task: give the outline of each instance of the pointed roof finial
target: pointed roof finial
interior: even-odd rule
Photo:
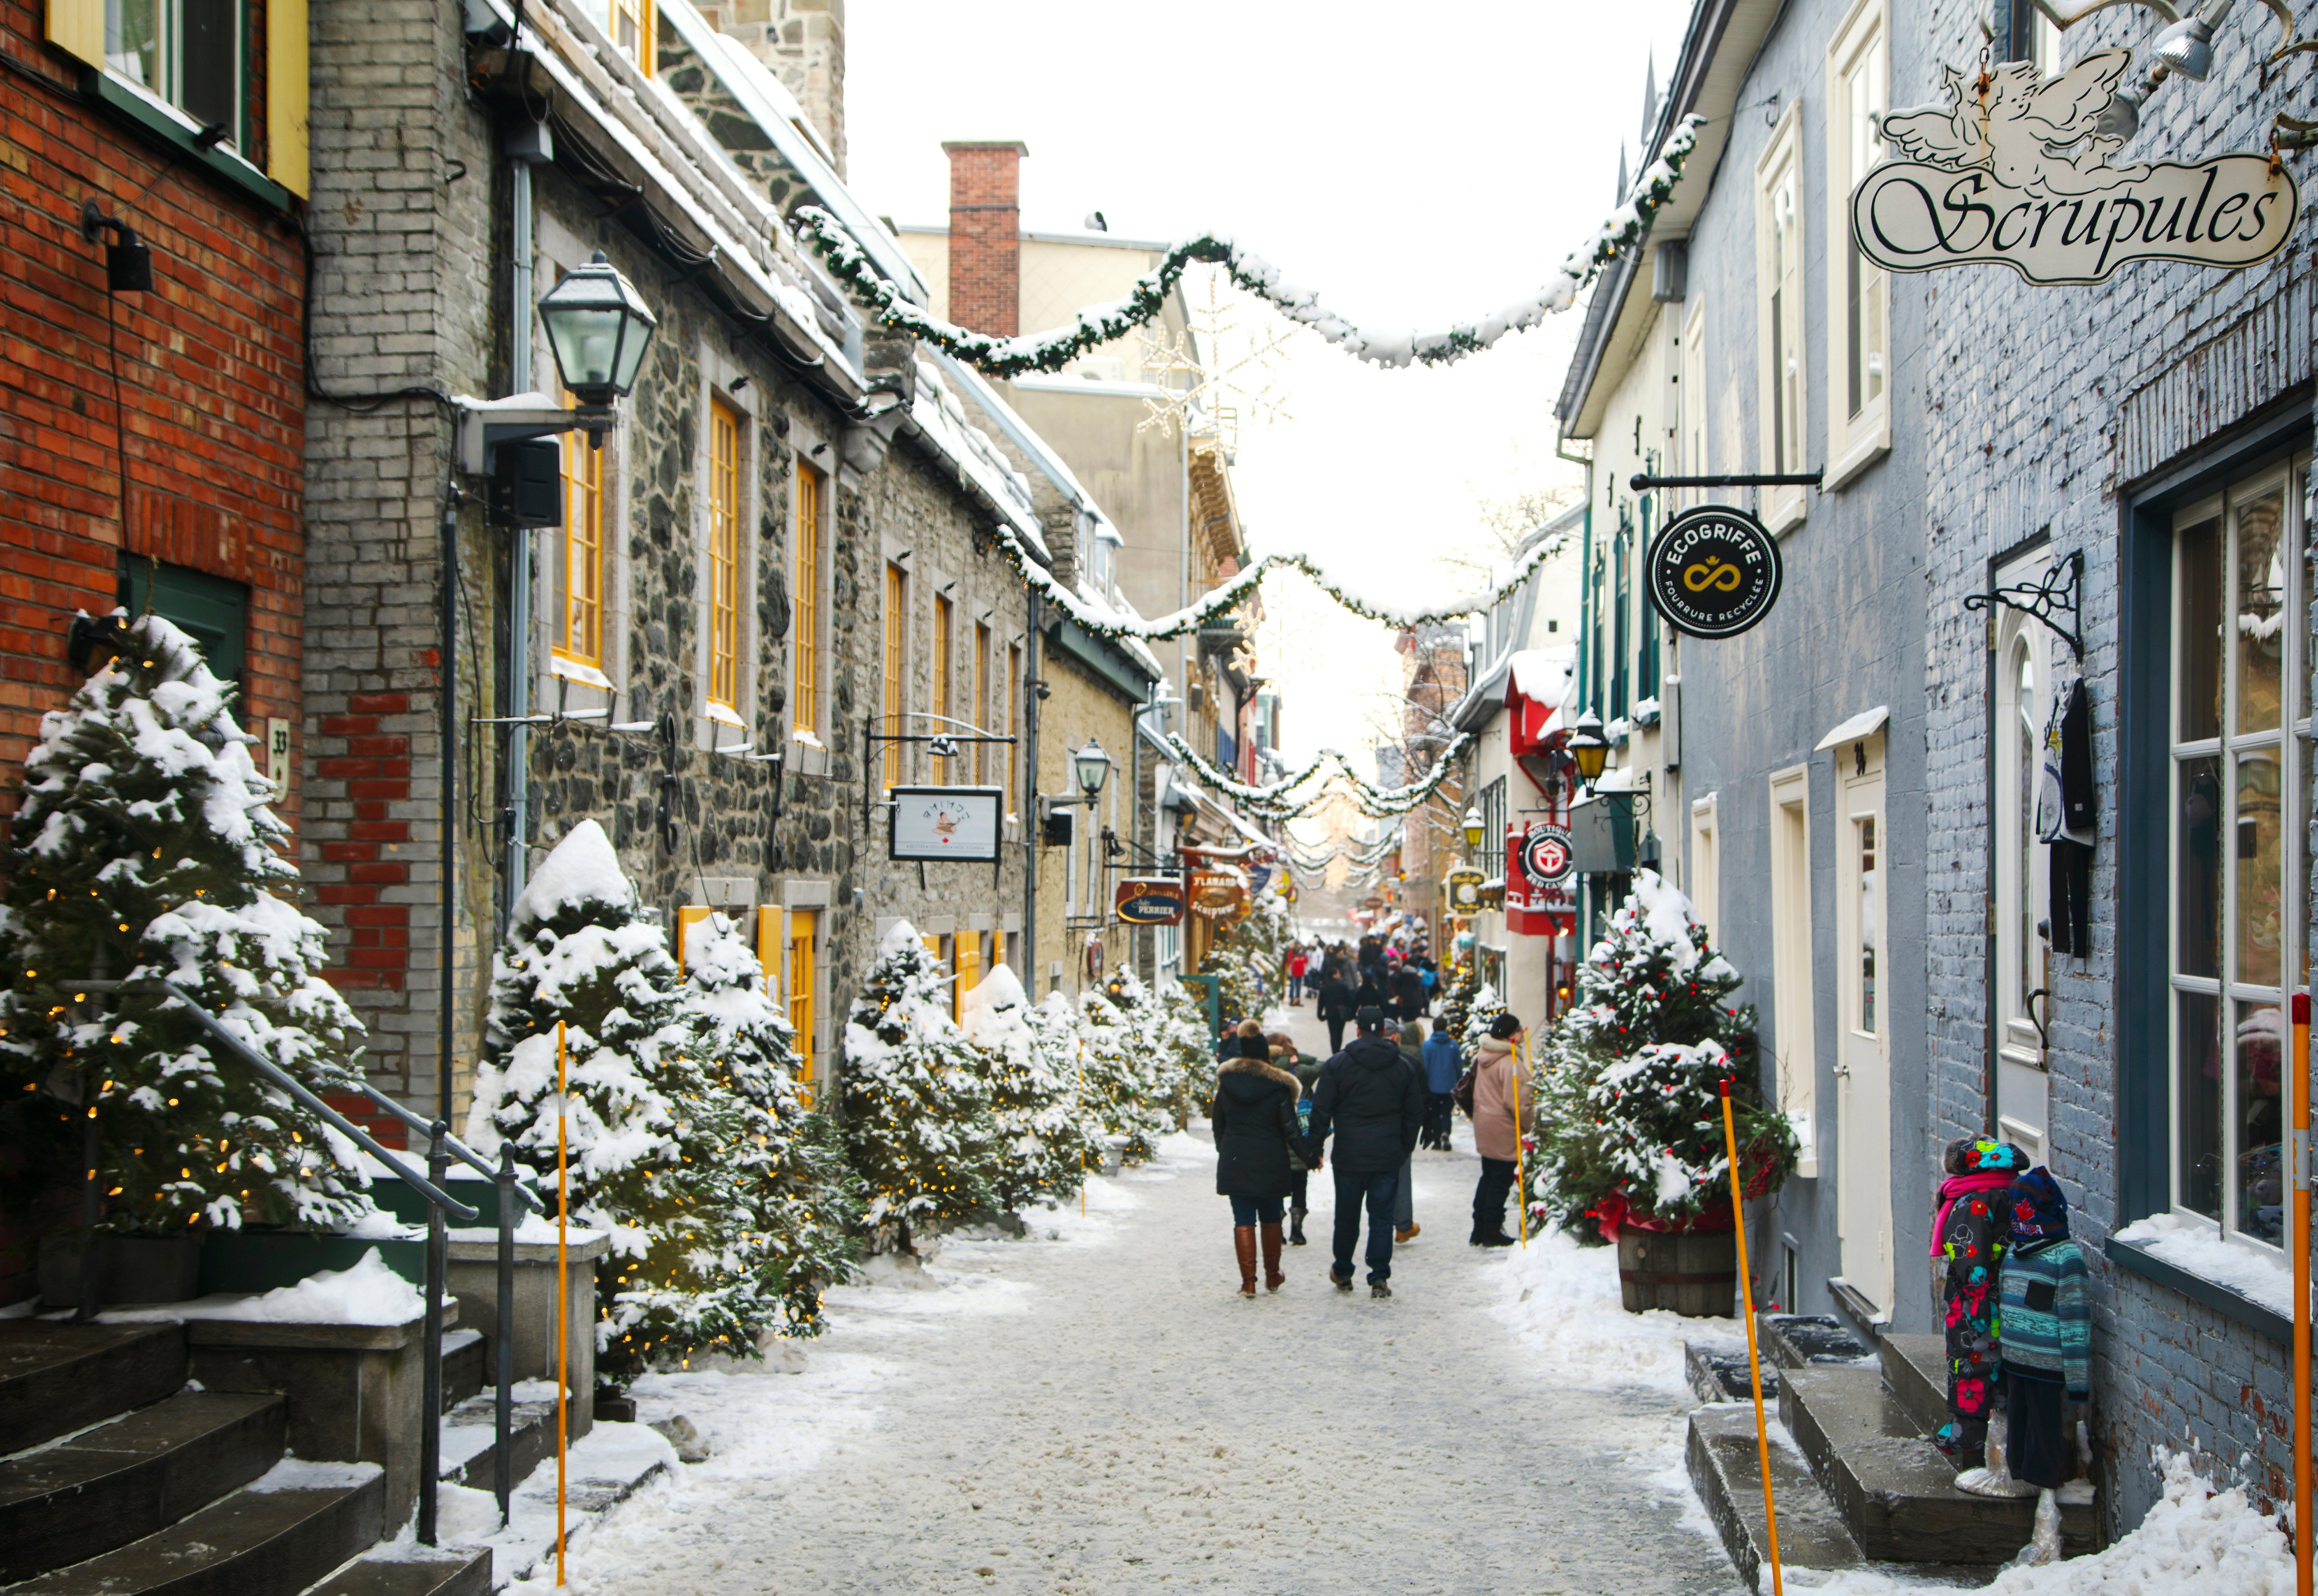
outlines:
[[[1644,148],[1648,148],[1658,119],[1659,106],[1658,86],[1656,82],[1654,51],[1654,47],[1649,54],[1646,69],[1646,85],[1643,111],[1641,137]]]
[[[1615,203],[1623,204],[1627,199],[1630,184],[1627,153],[1622,140],[1621,146]]]

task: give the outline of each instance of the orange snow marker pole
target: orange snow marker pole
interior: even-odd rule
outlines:
[[[1525,1251],[1527,1239],[1527,1197],[1524,1149],[1525,1141],[1521,1107],[1521,1082],[1527,1072],[1526,1032],[1521,1032],[1515,1038],[1516,1071],[1514,1082],[1514,1111],[1516,1149],[1517,1224],[1522,1246]]]
[[[2294,1361],[2296,1551],[2297,1596],[2313,1596],[2312,1371],[2311,1260],[2312,1183],[2310,1154],[2311,1104],[2309,1074],[2310,997],[2305,991],[2292,996],[2291,1152],[2293,1189],[2291,1244],[2294,1278],[2293,1358]]]
[[[559,1206],[557,1265],[557,1352],[558,1383],[557,1403],[556,1585],[561,1588],[567,1583],[565,1560],[567,1478],[569,1356],[568,1227],[568,1056],[564,1022],[558,1020],[558,1088],[557,1164]]]
[[[1774,1581],[1774,1596],[1783,1596],[1769,1450],[1743,1211],[1743,1192],[1729,1077],[1720,1086],[1730,1180],[1738,1255],[1738,1275],[1745,1316],[1758,1443],[1758,1458],[1765,1513],[1768,1548]]]
[[[1082,1110],[1083,1104],[1083,1088],[1085,1044],[1083,1038],[1079,1041],[1077,1052],[1078,1066],[1078,1091]],[[1083,1147],[1082,1189],[1082,1217],[1086,1217],[1088,1213],[1087,1184],[1090,1177],[1086,1164],[1086,1155]]]

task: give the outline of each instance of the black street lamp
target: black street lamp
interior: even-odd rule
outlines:
[[[1598,715],[1589,709],[1582,713],[1568,740],[1567,747],[1580,777],[1590,794],[1605,767],[1610,747]]]
[[[632,392],[658,322],[631,282],[598,250],[588,264],[564,276],[538,303],[537,309],[565,388],[587,408],[606,407]]]
[[[1090,805],[1102,788],[1112,762],[1095,738],[1091,737],[1088,743],[1073,757],[1078,785]]]

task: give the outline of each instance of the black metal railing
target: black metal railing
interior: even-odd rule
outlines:
[[[453,1158],[494,1179],[498,1196],[498,1225],[494,1493],[503,1525],[508,1521],[511,1484],[514,1236],[518,1206],[545,1214],[545,1199],[525,1184],[508,1145],[496,1166],[452,1134],[443,1119],[427,1120],[365,1082],[358,1089],[371,1103],[428,1139],[427,1174],[424,1178],[359,1125],[235,1036],[193,996],[164,977],[130,982],[93,979],[78,983],[78,990],[166,995],[185,1008],[216,1044],[367,1152],[427,1201],[428,1210],[423,1338],[423,1416],[417,1538],[421,1544],[436,1545],[443,1400],[442,1305],[447,1277],[447,1219],[476,1220],[481,1211],[458,1201],[444,1188]]]

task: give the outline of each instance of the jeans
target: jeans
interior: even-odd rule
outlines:
[[[1368,1236],[1365,1256],[1371,1285],[1388,1280],[1394,1241],[1394,1212],[1403,1182],[1399,1168],[1374,1172],[1348,1172],[1338,1167],[1334,1170],[1335,1205],[1333,1242],[1335,1270],[1341,1276],[1350,1275],[1354,1244],[1359,1239],[1362,1207],[1367,1211]]]
[[[1293,1172],[1291,1177],[1293,1184],[1289,1206],[1293,1212],[1300,1214],[1308,1211],[1308,1170],[1298,1170]]]
[[[1304,976],[1291,974],[1287,978],[1288,992],[1289,1002],[1293,1005],[1300,1005],[1303,994]]]
[[[1414,1224],[1413,1199],[1413,1161],[1405,1161],[1400,1171],[1400,1184],[1396,1201],[1396,1219],[1397,1227],[1405,1229]]]
[[[1325,1021],[1329,1035],[1330,1056],[1334,1056],[1343,1050],[1343,1036],[1346,1021],[1342,1018],[1330,1018]]]
[[[1283,1200],[1280,1197],[1254,1198],[1235,1196],[1229,1197],[1235,1227],[1253,1227],[1260,1223],[1276,1224],[1281,1222]]]
[[[1453,1122],[1453,1096],[1449,1093],[1429,1093],[1426,1103],[1425,1133],[1432,1144],[1445,1150],[1450,1146]]]
[[[1481,1161],[1482,1171],[1478,1181],[1473,1204],[1473,1233],[1477,1237],[1504,1233],[1505,1205],[1514,1179],[1516,1165],[1514,1161],[1483,1158]]]

